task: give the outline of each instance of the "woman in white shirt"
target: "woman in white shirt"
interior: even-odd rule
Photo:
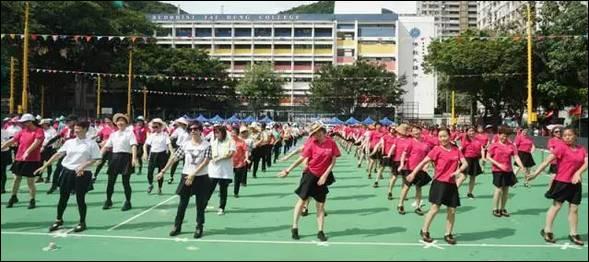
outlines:
[[[93,189],[92,184],[92,175],[89,167],[101,158],[99,147],[95,141],[86,137],[89,125],[88,121],[80,121],[75,124],[74,130],[77,138],[68,140],[43,166],[35,171],[35,174],[42,174],[52,162],[63,157],[62,163],[63,169],[59,183],[60,193],[60,197],[57,208],[57,218],[55,222],[49,229],[50,232],[57,230],[63,225],[63,215],[67,205],[71,192],[75,191],[80,219],[78,225],[74,228],[74,232],[80,232],[86,230],[86,225],[85,221],[87,206],[85,200],[85,196],[87,192]]]
[[[148,182],[149,184],[147,192],[150,193],[153,189],[153,174],[156,166],[160,172],[165,166],[169,157],[169,152],[173,151],[170,139],[167,133],[164,132],[165,124],[162,119],[156,118],[152,120],[150,124],[152,132],[149,133],[143,146],[143,152],[149,152],[143,155],[143,160],[148,163]],[[157,180],[158,184],[158,194],[161,195],[162,193],[163,178]],[[148,151],[148,145],[151,149]]]
[[[217,215],[224,215],[224,212],[227,200],[227,188],[232,181],[234,176],[232,157],[236,150],[234,141],[228,137],[226,128],[223,126],[215,126],[213,130],[214,134],[214,138],[211,143],[212,159],[209,165],[208,170],[212,182],[209,196],[209,200],[212,195],[218,183],[219,184],[220,190],[220,203]]]
[[[107,171],[108,177],[107,192],[107,199],[104,204],[103,209],[110,209],[112,206],[112,195],[114,191],[114,185],[119,174],[123,175],[122,176],[124,191],[126,200],[121,210],[124,211],[131,209],[131,194],[130,177],[133,172],[134,174],[134,167],[138,165],[137,154],[137,144],[135,136],[132,130],[127,128],[129,124],[129,119],[126,115],[118,113],[114,115],[113,119],[119,129],[112,133],[101,151],[101,155],[107,152],[108,148],[112,148],[112,157]]]
[[[171,141],[174,148],[178,148],[181,145],[186,141],[190,139],[189,135],[186,130],[187,127],[189,123],[188,122],[184,117],[181,117],[174,121],[174,124],[176,127],[170,136]],[[168,181],[168,184],[172,184],[174,180],[173,177],[178,166],[179,162],[174,162],[174,163],[171,168],[170,177]]]
[[[39,124],[43,129],[44,135],[45,137],[43,143],[42,142],[41,155],[42,161],[48,161],[53,155],[56,151],[54,144],[57,140],[57,132],[54,128],[50,126],[50,119],[42,119]],[[47,170],[47,177],[44,183],[49,183],[50,179],[53,169],[51,165],[48,165]],[[36,182],[43,182],[43,177],[41,173]]]
[[[184,166],[182,172],[182,177],[176,191],[180,198],[174,226],[169,235],[174,236],[180,234],[182,224],[189,201],[192,195],[195,195],[197,212],[196,219],[197,226],[194,234],[194,238],[198,238],[202,237],[205,218],[205,209],[208,201],[210,189],[210,181],[207,167],[211,158],[211,147],[209,143],[201,138],[203,128],[199,121],[190,125],[190,129],[191,139],[183,143],[170,158],[164,169],[161,170],[156,177],[157,181],[163,179],[164,173],[173,163],[177,163],[180,159],[184,159]]]

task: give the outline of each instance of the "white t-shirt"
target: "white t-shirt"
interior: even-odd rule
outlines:
[[[57,136],[57,132],[54,128],[50,127],[51,128],[45,129],[43,130],[45,138],[42,144],[42,146],[46,146],[48,142],[52,139]]]
[[[202,140],[200,144],[196,144],[190,139],[180,146],[184,152],[185,157],[184,161],[184,165],[182,173],[188,175],[195,171],[198,166],[209,157],[210,159],[211,150],[211,146],[209,142]],[[195,175],[198,176],[207,175],[208,171],[207,167],[204,167]]]
[[[136,139],[134,134],[132,130],[126,129],[124,131],[118,130],[112,133],[107,141],[105,147],[112,147],[112,153],[132,153],[132,145],[137,145]]]
[[[67,140],[62,147],[58,149],[58,152],[65,152],[66,154],[62,162],[63,167],[71,170],[75,170],[76,168],[90,160],[101,159],[101,155],[100,150],[97,143],[93,140],[89,138],[83,139],[76,138]],[[86,172],[91,170],[91,166],[85,168]]]
[[[233,179],[234,175],[232,158],[228,158],[214,162],[210,162],[208,167],[209,177],[213,178],[228,179]],[[234,141],[230,138],[226,138],[224,142],[219,142],[218,139],[214,139],[211,143],[212,155],[212,159],[217,158],[221,156],[227,155],[230,151],[235,152],[236,148]]]
[[[176,140],[176,145],[183,145],[185,142],[190,140],[190,137],[188,133],[183,129],[179,127],[172,132],[170,138],[174,138],[178,140]]]
[[[145,144],[151,146],[151,148],[150,152],[154,153],[158,153],[167,151],[168,150],[168,146],[171,142],[169,137],[167,133],[163,132],[160,132],[156,133],[151,133],[147,136]]]
[[[11,135],[7,129],[2,129],[0,130],[1,138],[1,142],[2,144],[9,140],[14,135]],[[4,149],[2,149],[2,152],[5,152],[10,150],[9,146]]]

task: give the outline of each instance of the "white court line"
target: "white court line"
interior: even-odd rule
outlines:
[[[321,243],[314,241],[279,241],[257,240],[217,240],[209,239],[175,238],[142,237],[134,236],[97,235],[82,234],[72,234],[71,237],[101,238],[120,239],[149,240],[169,241],[180,242],[199,242],[222,243],[236,243],[259,244],[283,244],[306,245],[318,245]],[[580,249],[587,248],[587,244],[583,247],[564,244],[491,244],[479,243],[465,244],[459,243],[455,245],[445,244],[441,243],[436,246],[459,247],[481,247],[504,248],[558,248],[562,250],[570,249]],[[419,242],[411,243],[378,242],[326,242],[330,245],[368,246],[424,246],[424,244]],[[51,233],[21,232],[0,232],[4,235],[28,235],[51,236]]]
[[[142,212],[135,216],[131,217],[131,218],[116,225],[108,229],[107,231],[111,231],[133,220],[156,208],[161,205],[167,202],[172,199],[176,198],[177,196],[175,195],[165,200],[146,210]]]

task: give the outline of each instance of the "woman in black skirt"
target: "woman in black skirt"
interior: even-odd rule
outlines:
[[[211,184],[208,174],[208,164],[212,157],[211,146],[207,141],[201,139],[203,127],[198,121],[189,125],[189,129],[191,138],[179,146],[175,153],[171,156],[166,165],[159,173],[155,179],[163,179],[164,173],[175,162],[184,159],[184,164],[182,172],[182,176],[177,188],[176,192],[180,197],[176,216],[174,226],[169,235],[174,236],[180,234],[185,212],[192,194],[196,197],[196,230],[194,234],[194,238],[201,238],[203,234],[203,228],[205,220],[205,209],[207,205]]]
[[[168,135],[164,130],[166,126],[162,119],[156,118],[150,122],[152,132],[148,134],[147,138],[144,145],[143,151],[145,154],[143,155],[144,161],[148,163],[148,171],[147,175],[148,179],[148,187],[147,194],[151,193],[153,189],[153,174],[156,166],[160,172],[167,163],[169,156],[169,152],[173,152],[171,141]],[[157,180],[158,186],[158,195],[162,194],[163,179]]]
[[[60,193],[60,197],[57,208],[57,217],[55,222],[49,229],[50,232],[57,230],[63,225],[63,216],[71,193],[75,191],[78,208],[79,216],[79,224],[74,228],[74,232],[80,232],[86,230],[86,216],[87,206],[85,200],[86,193],[93,189],[92,184],[92,175],[89,167],[101,158],[100,151],[97,143],[93,140],[86,137],[89,125],[88,121],[80,121],[75,124],[74,131],[77,138],[68,140],[43,166],[35,171],[36,174],[42,174],[52,162],[63,157],[62,163],[63,169],[59,183]]]
[[[469,176],[469,181],[467,197],[471,199],[475,199],[474,198],[473,192],[476,181],[477,176],[483,173],[483,171],[479,163],[481,158],[484,154],[485,147],[476,137],[476,132],[474,127],[469,127],[466,135],[462,137],[460,145],[461,152],[462,152],[468,164],[468,168],[466,169],[465,174]]]
[[[429,229],[434,218],[439,211],[441,205],[447,205],[447,217],[445,237],[445,241],[450,244],[456,244],[456,241],[452,233],[455,220],[456,209],[460,204],[458,188],[465,179],[464,172],[468,165],[464,157],[458,148],[450,143],[450,137],[448,129],[443,128],[438,131],[439,146],[435,146],[428,154],[413,170],[407,177],[407,181],[411,183],[417,178],[417,173],[429,162],[433,162],[435,169],[435,173],[429,194],[429,200],[431,207],[425,218],[423,226],[420,232],[423,241],[430,243],[434,241],[430,236]]]
[[[587,169],[588,165],[588,160],[587,151],[583,146],[576,144],[576,133],[572,128],[566,128],[563,133],[563,138],[564,142],[554,147],[551,153],[532,175],[529,175],[528,180],[535,179],[551,162],[556,159],[558,168],[553,182],[545,197],[553,200],[552,204],[547,212],[544,228],[540,231],[545,241],[552,243],[556,242],[553,233],[553,223],[562,205],[565,201],[569,202],[569,212],[568,216],[569,224],[569,239],[575,244],[583,246],[584,243],[577,231],[578,217],[578,210],[582,197],[582,176]]]
[[[295,206],[293,214],[293,225],[291,231],[292,238],[296,240],[300,239],[298,232],[298,223],[304,203],[309,197],[313,197],[317,203],[317,214],[318,232],[317,236],[320,241],[328,241],[323,231],[324,225],[324,206],[326,201],[326,197],[329,191],[327,186],[334,181],[332,171],[333,167],[335,166],[336,158],[340,156],[340,152],[335,142],[330,138],[326,136],[326,129],[320,123],[316,123],[311,126],[309,135],[314,137],[314,140],[310,141],[304,148],[302,155],[305,158],[306,168],[300,181],[300,185],[295,191],[299,198]]]
[[[508,136],[511,132],[511,129],[506,126],[500,126],[498,130],[498,141],[491,144],[488,150],[487,159],[492,164],[493,182],[495,189],[493,197],[493,209],[492,214],[497,217],[510,217],[510,213],[505,209],[508,197],[509,188],[517,183],[517,179],[513,171],[512,164],[512,159],[514,159],[517,164],[527,175],[529,171],[523,165],[518,155],[515,145],[508,141]]]
[[[138,166],[137,153],[137,143],[132,129],[128,129],[129,119],[126,115],[118,113],[114,115],[113,119],[118,127],[117,131],[112,133],[105,145],[101,150],[101,154],[105,154],[108,148],[112,148],[112,158],[107,171],[108,177],[107,192],[107,198],[102,209],[110,209],[112,206],[112,196],[117,177],[120,173],[122,176],[124,191],[126,200],[121,210],[126,211],[132,208],[131,203],[131,198],[132,190],[130,184],[130,178],[134,171],[134,167]]]
[[[552,136],[548,141],[547,146],[549,151],[551,151],[559,145],[563,143],[562,136],[562,130],[560,127],[556,127],[551,130],[551,136]],[[549,171],[551,178],[549,182],[548,186],[550,189],[550,187],[555,176],[557,172],[557,167],[556,160],[553,160],[550,164]]]

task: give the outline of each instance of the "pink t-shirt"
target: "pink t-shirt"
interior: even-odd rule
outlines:
[[[431,134],[424,137],[425,140],[430,146],[432,148],[439,145],[439,139],[435,136]]]
[[[371,149],[375,147],[383,136],[383,132],[382,134],[379,130],[373,130],[370,135],[370,147]]]
[[[504,166],[505,168],[504,170],[498,169],[500,168],[495,165],[492,166],[492,172],[513,172],[512,163],[512,157],[517,154],[517,150],[514,144],[508,142],[504,144],[500,142],[497,142],[490,145],[488,152],[491,157],[496,161]]]
[[[310,142],[305,144],[303,151],[302,156],[309,159],[307,169],[312,175],[319,177],[323,175],[328,168],[331,163],[333,157],[338,157],[341,155],[339,150],[335,142],[330,138],[326,137],[324,143],[319,143],[316,139]]]
[[[555,147],[560,144],[564,144],[563,140],[559,138],[555,137],[553,137],[548,140],[548,146],[547,144],[548,149],[552,152]],[[556,159],[552,161],[551,160],[551,164],[555,164],[557,163]]]
[[[564,143],[558,143],[552,152],[555,156],[557,161],[557,171],[555,179],[557,181],[567,183],[572,183],[572,178],[574,175],[584,163],[585,158],[587,158],[587,152],[585,148],[577,144],[574,148]]]
[[[395,140],[395,147],[394,152],[393,161],[400,161],[402,153],[403,153],[411,141],[410,142],[410,138],[404,137],[400,137]]]
[[[392,134],[388,133],[384,135],[382,139],[384,140],[384,147],[383,154],[384,156],[388,156],[388,154],[392,146],[395,142],[396,139]]]
[[[59,135],[61,137],[65,139],[66,140],[72,139],[76,137],[73,129],[70,129],[70,128],[66,126],[67,127],[63,128]]]
[[[434,179],[442,182],[451,183],[455,183],[454,173],[459,167],[460,160],[464,157],[458,148],[452,145],[449,150],[441,146],[436,146],[429,152],[427,156],[434,162],[435,170],[435,174]]]
[[[514,145],[515,144],[518,151],[526,152],[530,153],[534,144],[532,139],[528,136],[519,134],[521,135],[517,135],[514,141]]]
[[[466,136],[462,138],[461,142],[462,152],[466,158],[480,158],[481,156],[481,152],[482,146],[480,142],[476,138],[471,140],[467,139],[466,140]]]
[[[408,145],[405,150],[407,159],[407,165],[405,165],[407,170],[414,170],[417,166],[427,155],[431,148],[428,143],[422,140],[410,139],[410,143]]]
[[[475,135],[475,139],[479,141],[480,144],[484,147],[486,147],[488,145],[489,139],[488,135],[483,133],[478,133]]]
[[[144,144],[146,139],[147,132],[147,128],[145,127],[135,126],[133,129],[133,131],[135,135],[136,140],[138,144]]]
[[[44,139],[44,133],[42,128],[35,128],[34,130],[30,130],[26,128],[22,129],[22,130],[15,134],[14,139],[18,143],[18,147],[16,155],[16,161],[31,162],[36,162],[41,161],[41,144],[32,151],[29,154],[26,159],[22,158],[25,152],[36,140],[40,140],[42,143]]]
[[[107,125],[105,125],[97,134],[97,136],[101,138],[102,141],[107,141],[112,133],[116,131],[116,128],[113,128]]]

